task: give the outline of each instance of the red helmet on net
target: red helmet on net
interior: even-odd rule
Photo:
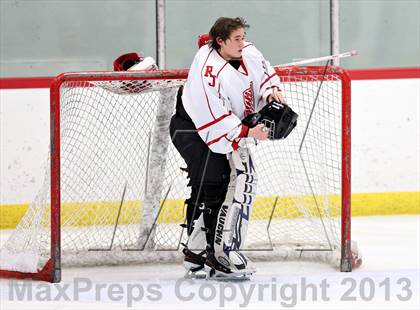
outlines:
[[[144,55],[140,53],[137,53],[133,52],[131,53],[127,53],[122,55],[115,59],[113,64],[114,68],[114,71],[126,71],[130,68],[139,63],[144,59]]]
[[[210,41],[210,39],[209,34],[202,34],[198,36],[198,47],[200,48],[205,45],[209,43]]]

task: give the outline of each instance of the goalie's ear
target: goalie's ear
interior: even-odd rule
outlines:
[[[198,36],[198,46],[199,50],[202,46],[209,44],[210,40],[209,34],[202,34]]]
[[[140,53],[137,53],[133,52],[131,53],[127,53],[120,56],[115,59],[113,64],[114,68],[114,71],[126,71],[130,68],[139,63],[144,59],[144,55]]]

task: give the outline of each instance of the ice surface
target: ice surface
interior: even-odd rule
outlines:
[[[256,262],[258,271],[249,282],[233,283],[199,280],[183,280],[183,267],[178,264],[104,267],[74,268],[64,270],[62,284],[47,284],[43,282],[26,282],[32,290],[32,295],[27,288],[25,298],[21,301],[17,301],[18,289],[11,289],[12,282],[8,280],[0,280],[1,309],[128,309],[234,309],[380,309],[420,309],[420,215],[406,215],[402,216],[387,216],[353,217],[352,222],[352,234],[363,254],[363,265],[351,273],[340,273],[328,264],[308,262]],[[76,296],[73,289],[91,284],[91,289]],[[342,300],[346,291],[350,292],[348,297],[357,299],[346,301]],[[58,295],[64,289],[70,300]],[[139,297],[138,301],[130,300],[130,296]],[[350,291],[352,281],[356,284],[354,290]],[[56,301],[39,301],[43,299],[59,299]],[[17,281],[21,288],[24,282]],[[143,296],[137,294],[143,289]],[[313,300],[315,290],[317,299]],[[114,291],[114,295],[106,293]]]

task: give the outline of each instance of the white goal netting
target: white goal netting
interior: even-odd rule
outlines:
[[[188,180],[180,168],[186,166],[170,141],[168,125],[174,109],[176,90],[185,82],[185,75],[167,77],[158,70],[155,74],[128,73],[121,81],[116,73],[82,75],[78,77],[64,78],[59,90],[60,120],[60,157],[61,167],[60,186],[61,202],[61,260],[63,265],[116,264],[182,260],[180,243],[185,242],[186,230],[179,225],[184,223],[185,213],[184,201],[189,195]],[[336,266],[340,264],[342,197],[342,81],[340,72],[321,68],[288,68],[277,71],[283,83],[283,93],[288,103],[299,115],[297,127],[286,140],[262,142],[251,148],[259,180],[257,196],[253,209],[245,247],[246,255],[254,259],[287,259],[306,258],[327,261]],[[1,251],[0,269],[33,272],[42,268],[51,256],[51,170],[47,169],[44,183],[35,200]]]

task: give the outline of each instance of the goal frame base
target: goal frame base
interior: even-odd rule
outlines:
[[[61,269],[53,269],[53,263],[50,258],[40,271],[31,273],[32,272],[24,272],[12,271],[4,270],[0,269],[0,278],[11,279],[27,279],[43,281],[54,283],[57,283],[61,281]]]

